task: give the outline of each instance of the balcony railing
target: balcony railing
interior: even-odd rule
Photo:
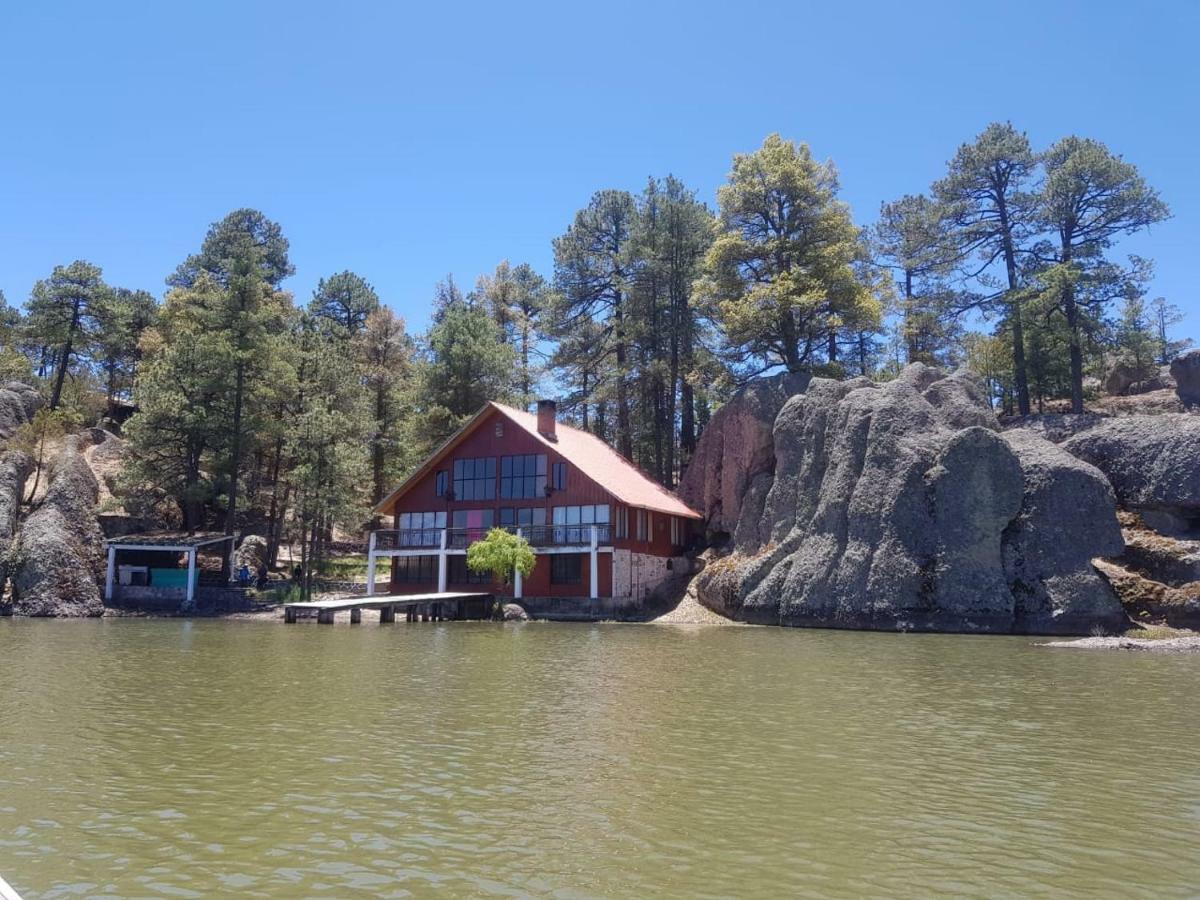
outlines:
[[[375,550],[427,549],[434,551],[441,549],[444,531],[446,549],[463,550],[476,541],[486,536],[489,528],[451,528],[447,529],[395,529],[374,531],[374,546]],[[606,524],[594,525],[544,525],[504,526],[509,532],[519,532],[534,548],[568,547],[572,546],[587,547],[591,545],[593,529],[596,534],[596,545],[605,546],[611,543],[610,525]]]

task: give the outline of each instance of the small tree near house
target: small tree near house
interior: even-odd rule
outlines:
[[[470,570],[477,573],[490,573],[494,581],[506,584],[512,580],[514,571],[519,571],[524,578],[532,573],[535,563],[535,557],[526,540],[501,528],[492,528],[484,538],[471,544],[467,551],[467,565]]]

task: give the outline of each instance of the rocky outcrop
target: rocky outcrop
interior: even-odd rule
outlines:
[[[1174,386],[1169,376],[1165,377],[1158,367],[1151,365],[1140,367],[1124,363],[1118,363],[1108,373],[1103,384],[1104,392],[1109,395],[1120,396],[1150,392]]]
[[[1140,513],[1148,526],[1163,533],[1187,536],[1200,532],[1200,417],[1186,414],[1128,416],[1107,420],[1071,438],[1063,444],[1065,450],[1095,466],[1105,474],[1123,505]]]
[[[1176,384],[1176,392],[1180,400],[1188,407],[1200,407],[1200,348],[1179,356],[1170,364],[1170,374]]]
[[[41,407],[43,401],[38,391],[34,388],[20,382],[9,382],[0,389],[0,439],[9,439],[23,425],[30,421],[35,412]]]
[[[803,374],[784,373],[753,381],[743,387],[713,415],[678,488],[680,497],[695,509],[705,510],[707,530],[711,533],[733,534],[740,517],[743,498],[756,476],[773,471],[775,461],[772,430],[776,416],[788,398],[805,390],[810,377]]]
[[[244,537],[235,551],[234,558],[234,567],[239,570],[244,564],[251,572],[256,574],[261,566],[265,565],[267,557],[268,543],[266,537],[251,534]]]
[[[1091,563],[1097,557],[1118,555],[1125,548],[1112,489],[1095,468],[1075,458],[1060,448],[1028,432],[1010,431],[1003,436],[1020,461],[1024,484],[1021,514],[1004,531],[1003,546],[1006,576],[1015,600],[1015,631],[1046,633],[1082,633],[1098,626],[1112,631],[1120,628],[1124,617],[1113,603],[1113,592]]]
[[[1100,473],[1032,434],[1001,436],[977,378],[963,371],[949,376],[916,363],[891,382],[813,380],[805,393],[790,398],[778,413],[773,430],[774,473],[749,485],[736,528],[735,553],[708,566],[697,579],[698,597],[709,607],[739,620],[762,623],[857,628],[1014,632],[1075,633],[1097,627],[1118,627],[1125,618],[1114,594],[1089,564],[1092,557],[1121,551],[1114,496]]]
[[[10,562],[13,614],[34,616],[97,616],[103,613],[100,586],[104,563],[103,536],[96,521],[95,510],[98,494],[98,484],[82,453],[94,438],[90,431],[67,437],[53,465],[51,479],[44,500],[23,524],[12,547]]]
[[[33,460],[22,451],[10,450],[0,454],[0,595],[7,585],[8,571],[8,559],[27,480],[33,469]]]

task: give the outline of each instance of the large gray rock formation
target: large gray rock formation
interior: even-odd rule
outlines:
[[[1200,406],[1200,348],[1179,356],[1170,364],[1170,374],[1176,384],[1176,392],[1181,401],[1188,407]]]
[[[20,382],[8,382],[0,390],[0,439],[8,440],[23,425],[30,421],[33,415],[42,405],[42,398],[36,389]]]
[[[8,571],[8,557],[16,527],[26,482],[33,469],[33,460],[23,451],[9,450],[0,454],[0,594],[2,594],[7,583]]]
[[[26,482],[34,467],[32,458],[26,453],[16,450],[9,450],[0,454],[0,548],[6,549],[14,534],[21,502],[23,498]]]
[[[881,385],[860,378],[845,383],[815,378],[804,394],[790,398],[778,414],[773,431],[774,475],[755,478],[746,493],[736,531],[736,553],[710,564],[697,580],[698,597],[712,609],[751,622],[857,628],[1072,633],[1098,626],[1118,627],[1125,617],[1114,594],[1090,566],[1090,557],[1121,551],[1114,497],[1101,474],[1032,434],[1002,438],[977,378],[963,371],[949,376],[919,364],[907,367],[895,381]],[[1071,547],[1058,546],[1069,533]]]
[[[1125,416],[1104,421],[1066,441],[1063,449],[1100,469],[1107,477],[1123,505],[1139,512],[1149,526],[1165,533],[1187,534],[1200,530],[1200,417],[1187,414]]]
[[[1124,550],[1124,541],[1115,510],[1116,502],[1112,488],[1095,468],[1032,433],[1011,430],[1003,436],[1020,461],[1024,484],[1020,515],[1005,529],[1003,540],[1005,571],[1016,602],[1014,630],[1033,632],[1086,632],[1096,625],[1113,631],[1121,626],[1123,617],[1113,605],[1113,591],[1090,563],[1094,558],[1116,556]]]
[[[678,488],[680,497],[694,508],[705,511],[707,530],[732,535],[739,520],[744,496],[757,476],[773,471],[775,462],[771,430],[776,416],[788,398],[805,390],[810,376],[802,374],[782,373],[771,377],[754,380],[743,387],[714,414]]]
[[[23,524],[13,545],[9,560],[12,585],[12,612],[19,615],[40,616],[100,616],[103,612],[100,585],[104,564],[103,536],[97,523],[95,509],[98,496],[98,484],[82,453],[95,436],[92,431],[67,437],[52,467],[51,480],[44,500]]]

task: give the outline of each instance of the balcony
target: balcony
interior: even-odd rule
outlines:
[[[379,551],[416,550],[427,549],[433,552],[441,551],[445,533],[445,548],[449,550],[464,550],[471,544],[485,537],[489,528],[450,528],[446,529],[392,529],[373,532],[373,550]],[[609,524],[593,525],[546,525],[504,526],[507,531],[519,533],[535,548],[561,548],[572,547],[587,548],[591,546],[594,532],[597,546],[611,545],[611,533]]]

